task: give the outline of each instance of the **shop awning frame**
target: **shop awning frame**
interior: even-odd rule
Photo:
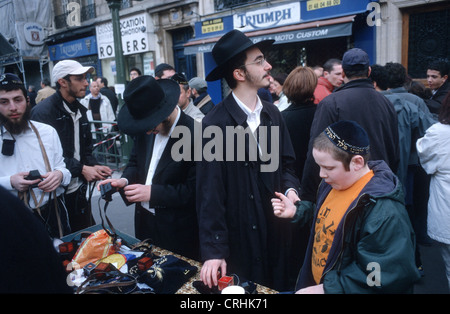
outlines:
[[[349,15],[347,16],[323,20],[312,21],[303,23],[262,30],[247,32],[245,34],[254,41],[257,42],[264,39],[273,38],[276,34],[279,38],[280,35],[290,35],[289,39],[276,42],[274,44],[281,44],[291,42],[298,42],[302,41],[351,35],[351,30],[352,24],[356,15]],[[192,54],[210,52],[221,36],[192,40],[185,44],[184,54]],[[340,28],[335,28],[333,33],[323,32],[315,37],[313,33],[303,37],[297,36],[292,37],[295,32],[306,30],[309,32],[328,29],[326,28],[335,25],[340,25]]]

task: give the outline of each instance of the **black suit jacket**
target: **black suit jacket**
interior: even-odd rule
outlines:
[[[190,258],[198,259],[198,228],[195,204],[195,163],[193,159],[194,133],[194,120],[181,111],[180,117],[175,129],[186,131],[182,136],[190,136],[186,139],[170,137],[155,171],[152,181],[150,203],[150,207],[155,209],[155,214],[150,213],[147,209],[143,208],[140,203],[136,204],[135,223],[136,237],[142,240],[151,238],[155,245]],[[155,134],[136,136],[133,150],[128,164],[123,173],[123,177],[127,178],[130,184],[138,183],[145,184],[154,146]],[[190,157],[176,162],[172,156],[172,148],[176,143],[177,153],[179,153],[178,148],[187,149],[188,147],[180,145],[180,140],[190,146]]]

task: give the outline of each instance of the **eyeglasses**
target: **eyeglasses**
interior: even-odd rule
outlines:
[[[261,57],[256,60],[256,61],[245,64],[240,66],[241,67],[246,67],[244,66],[255,64],[261,66],[265,66],[263,65],[267,62],[266,58],[262,57]]]

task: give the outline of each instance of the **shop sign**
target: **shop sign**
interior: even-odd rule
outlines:
[[[256,43],[263,40],[270,39],[276,40],[274,44],[283,44],[295,42],[306,41],[329,38],[337,37],[350,36],[352,33],[352,23],[345,23],[339,24],[299,30],[278,33],[274,34],[251,37],[252,41]]]
[[[270,28],[286,25],[297,24],[301,22],[300,11],[300,2],[295,2],[277,6],[252,11],[240,13],[233,15],[233,21],[234,27],[244,32]]]
[[[122,41],[123,55],[128,55],[146,52],[150,50],[149,40],[147,30],[148,29],[147,14],[143,14],[122,18],[119,21]],[[115,57],[114,44],[114,40],[112,22],[109,22],[96,26],[96,30],[98,53],[100,59],[111,58]]]
[[[255,43],[269,39],[275,40],[275,44],[283,44],[297,42],[337,37],[350,36],[352,33],[352,23],[342,23],[344,24],[339,24],[310,28],[270,34],[255,36],[251,36],[250,39]],[[185,47],[184,52],[187,55],[191,54],[211,52],[215,44],[216,43],[210,43],[208,44],[204,44]]]
[[[225,30],[224,29],[224,23],[222,18],[217,18],[219,19],[215,19],[204,21],[202,23],[202,28],[201,26],[202,32],[202,34],[206,34],[216,32]]]
[[[36,23],[25,23],[24,26],[24,33],[25,39],[29,45],[43,45],[43,40],[45,36],[44,31],[44,29],[40,24]]]
[[[88,37],[60,44],[54,45],[49,46],[49,56],[52,61],[66,59],[70,59],[79,57],[84,56],[97,54],[96,36],[90,36]]]

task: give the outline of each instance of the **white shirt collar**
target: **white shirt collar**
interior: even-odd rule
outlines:
[[[255,132],[258,127],[260,123],[260,117],[261,111],[263,108],[260,98],[257,95],[257,102],[254,110],[252,111],[244,104],[232,91],[232,94],[239,107],[242,109],[247,116],[247,123],[253,133]]]

